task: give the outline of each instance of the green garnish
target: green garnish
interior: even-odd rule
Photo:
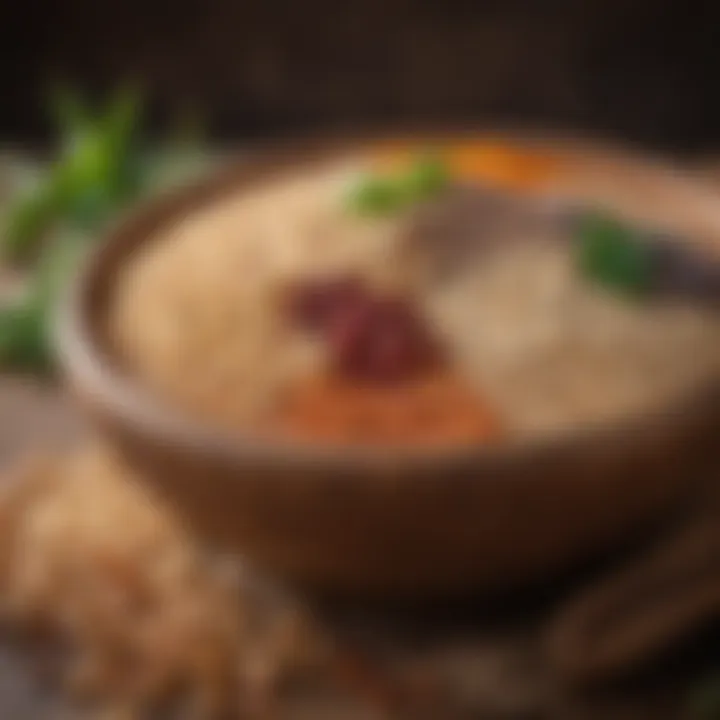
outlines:
[[[419,199],[430,197],[446,188],[450,179],[447,167],[437,155],[428,154],[417,159],[404,179],[409,195],[414,199]]]
[[[350,209],[359,214],[377,216],[392,215],[416,203],[434,196],[449,184],[449,174],[445,165],[438,156],[427,154],[416,159],[407,171],[396,175],[365,175],[351,188],[347,203]]]
[[[4,232],[1,239],[3,256],[14,261],[25,259],[36,246],[38,238],[51,227],[57,215],[57,203],[55,193],[50,184],[46,180],[41,182],[39,186],[22,194],[6,211],[4,219]]]
[[[48,357],[46,339],[46,315],[42,306],[34,297],[28,297],[16,303],[0,308],[0,364],[6,368],[39,371],[47,370],[48,365]]]
[[[577,233],[577,260],[580,271],[588,278],[615,291],[629,295],[642,295],[649,287],[651,276],[651,265],[649,251],[640,234],[609,216],[596,213],[587,213],[579,219]]]
[[[0,367],[38,371],[52,369],[52,351],[48,328],[57,297],[82,254],[116,214],[141,196],[152,194],[195,176],[209,165],[204,147],[198,144],[198,125],[194,118],[181,135],[151,148],[140,143],[141,97],[133,88],[128,87],[115,94],[104,108],[94,113],[74,94],[61,89],[52,96],[52,113],[57,125],[59,144],[57,158],[28,190],[4,208],[0,236],[0,261],[23,265],[28,272],[27,291],[20,297],[0,306]]]
[[[24,296],[0,307],[0,365],[34,371],[47,370],[52,364],[48,331],[51,313],[59,289],[90,238],[122,207],[137,196],[140,185],[136,169],[137,137],[140,115],[140,97],[133,89],[125,89],[116,95],[103,111],[93,115],[77,97],[66,91],[57,91],[53,98],[53,108],[60,135],[58,157],[34,187],[11,203],[6,210],[0,250],[5,261],[29,265],[31,270]]]
[[[82,253],[86,250],[89,240],[87,235],[65,232],[57,237],[46,247],[24,294],[7,305],[0,307],[0,366],[13,369],[44,372],[52,368],[53,355],[50,339],[50,327],[53,312],[59,296],[77,265]]]
[[[358,181],[356,185],[352,187],[348,199],[348,204],[351,209],[361,215],[386,215],[393,214],[404,206],[407,201],[402,187],[392,179],[388,178],[372,176],[365,176]]]
[[[59,222],[76,224],[86,230],[95,230],[119,207],[137,195],[139,185],[134,158],[137,153],[136,133],[140,118],[140,97],[128,88],[118,93],[105,111],[93,117],[78,99],[67,93],[57,92],[55,113],[61,132],[59,157],[34,190],[20,198],[8,208],[2,243],[3,256],[10,261],[26,260],[36,254],[46,232]]]

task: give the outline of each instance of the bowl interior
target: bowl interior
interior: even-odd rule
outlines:
[[[691,424],[699,415],[705,415],[718,396],[718,383],[713,383],[658,413],[637,415],[597,426],[582,426],[556,436],[534,440],[509,440],[500,445],[484,447],[462,446],[436,449],[317,446],[282,438],[271,439],[228,433],[188,417],[155,396],[122,367],[112,349],[107,332],[106,318],[118,267],[143,243],[151,241],[158,229],[176,217],[202,207],[229,192],[248,187],[268,177],[334,157],[340,153],[361,152],[366,144],[419,141],[434,143],[459,136],[457,132],[428,134],[424,132],[368,138],[305,140],[266,148],[229,162],[227,168],[198,183],[147,204],[121,220],[95,252],[91,254],[64,304],[56,327],[60,360],[71,381],[112,413],[161,441],[193,446],[233,459],[280,466],[298,465],[364,469],[397,467],[423,474],[444,467],[490,461],[504,463],[560,451],[587,453],[591,448],[608,447],[629,437],[640,444],[643,437],[656,438],[659,428],[680,423]],[[560,141],[543,138],[512,138],[515,142],[552,147],[560,157],[623,174],[636,180],[644,174],[669,196],[692,196],[707,215],[703,227],[709,235],[716,226],[720,238],[720,209],[710,208],[710,195],[703,186],[674,175],[666,166],[616,149],[583,144],[581,140]]]

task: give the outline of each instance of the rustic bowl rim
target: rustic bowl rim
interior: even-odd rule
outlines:
[[[446,128],[403,128],[377,131],[316,135],[266,143],[228,162],[220,169],[188,185],[142,203],[119,219],[84,260],[79,271],[58,306],[52,329],[59,366],[71,385],[105,415],[155,440],[220,457],[232,463],[252,463],[281,470],[290,468],[340,472],[379,471],[430,475],[470,466],[495,467],[537,461],[558,454],[604,453],[631,440],[653,439],[678,423],[704,417],[720,393],[720,379],[713,379],[652,412],[630,414],[609,422],[583,424],[567,430],[531,438],[510,438],[497,444],[442,446],[436,448],[388,447],[310,443],[279,437],[267,437],[249,432],[231,432],[191,416],[155,394],[139,380],[122,371],[91,318],[93,311],[91,300],[98,285],[112,285],[120,264],[133,248],[152,240],[153,232],[139,233],[147,221],[156,229],[182,211],[203,206],[207,201],[257,181],[263,172],[294,168],[323,157],[358,149],[368,143],[419,140],[431,141],[462,136],[500,138],[527,143],[558,141],[572,154],[584,149],[605,155],[639,160],[648,168],[654,163],[665,170],[674,168],[667,160],[618,144],[561,132],[482,128],[462,126]],[[706,186],[697,181],[698,192]]]

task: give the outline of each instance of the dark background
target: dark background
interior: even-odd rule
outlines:
[[[96,93],[129,76],[142,78],[153,95],[157,123],[182,105],[199,107],[216,134],[235,138],[291,132],[320,127],[408,120],[520,121],[623,138],[658,147],[701,151],[720,145],[720,6],[714,2],[690,3],[679,0],[363,0],[293,0],[137,2],[129,0],[0,0],[0,47],[2,90],[0,133],[5,139],[38,138],[49,131],[42,104],[45,90],[54,79],[68,79]]]

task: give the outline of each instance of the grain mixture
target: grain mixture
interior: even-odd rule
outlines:
[[[403,206],[395,212],[371,215],[348,212],[342,193],[363,165],[348,162],[267,181],[263,186],[229,196],[165,229],[126,264],[117,286],[110,319],[114,342],[128,370],[176,407],[234,429],[261,428],[290,388],[326,371],[329,355],[316,336],[301,333],[283,316],[284,291],[295,281],[353,273],[377,289],[404,295],[422,312],[434,335],[442,340],[448,365],[476,396],[492,406],[508,434],[522,437],[562,430],[649,409],[705,381],[718,370],[720,327],[714,310],[684,299],[636,301],[599,289],[577,274],[566,241],[503,242],[480,259],[469,261],[449,279],[440,280],[427,272],[426,248],[408,241],[417,214]],[[345,317],[339,328],[329,328],[330,346],[346,352],[349,334],[360,332],[384,345],[375,354],[408,353],[391,338],[357,328]],[[375,189],[374,202],[400,201]],[[441,232],[436,245],[451,244]]]
[[[11,627],[49,635],[62,651],[63,679],[74,698],[95,717],[145,718],[147,712],[173,702],[192,720],[213,719],[248,710],[269,698],[273,685],[287,675],[319,663],[325,651],[304,614],[289,601],[282,604],[240,583],[235,565],[226,565],[201,553],[170,513],[137,486],[134,476],[105,449],[86,448],[65,455],[32,459],[15,468],[3,480],[4,493],[0,501],[0,582],[2,586],[2,617]]]

